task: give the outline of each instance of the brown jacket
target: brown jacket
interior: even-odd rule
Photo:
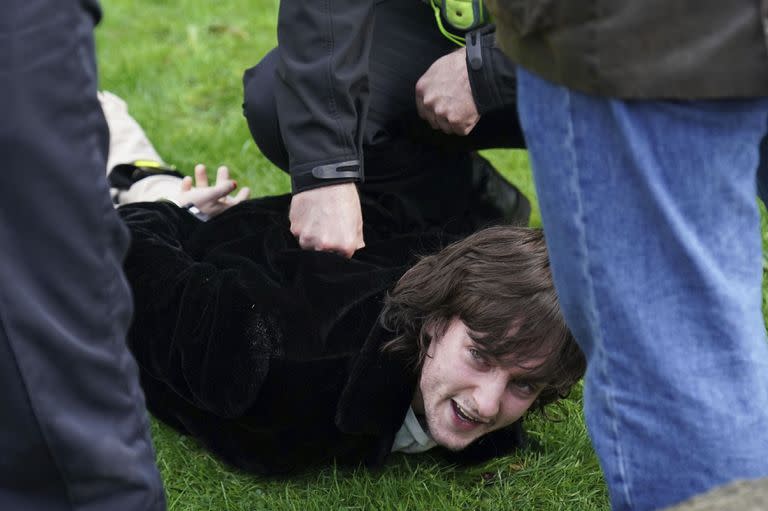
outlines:
[[[582,92],[622,98],[663,98],[678,99],[768,96],[768,0],[485,0],[497,20],[497,40],[504,51],[518,64],[548,80]]]

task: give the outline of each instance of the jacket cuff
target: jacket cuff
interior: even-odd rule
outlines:
[[[318,163],[314,162],[293,167],[290,169],[292,188],[292,193],[295,194],[305,191],[321,187],[351,182],[363,182],[364,178],[363,165],[359,159],[347,159],[340,161],[335,161]]]
[[[504,55],[496,45],[495,36],[495,27],[491,25],[467,34],[466,38],[467,48],[467,68],[471,90],[479,114],[482,115],[490,111],[499,109],[516,104],[516,83],[514,63]]]

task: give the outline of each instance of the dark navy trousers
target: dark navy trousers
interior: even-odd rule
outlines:
[[[132,309],[131,295],[120,266],[130,238],[113,209],[104,175],[108,132],[96,95],[97,83],[92,31],[101,14],[96,0],[3,0],[0,7],[0,508],[5,511],[68,510],[159,510],[165,508],[161,481],[155,465],[143,395],[138,383],[136,366],[124,343]]]

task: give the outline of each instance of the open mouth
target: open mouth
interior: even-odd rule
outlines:
[[[451,402],[454,412],[461,420],[471,424],[485,424],[484,422],[477,419],[473,417],[463,410],[461,406],[455,401],[451,399]]]

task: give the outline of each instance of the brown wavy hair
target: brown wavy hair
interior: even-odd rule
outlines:
[[[396,335],[381,349],[403,354],[418,375],[431,341],[430,331],[438,339],[444,334],[452,318],[457,317],[466,324],[480,354],[492,363],[507,364],[544,356],[546,360],[528,375],[545,386],[531,409],[540,411],[546,405],[567,396],[574,384],[583,376],[586,366],[585,359],[562,316],[553,282],[543,232],[537,229],[508,226],[498,226],[482,230],[448,246],[436,254],[421,258],[418,263],[405,273],[386,298],[381,317],[382,325]]]

